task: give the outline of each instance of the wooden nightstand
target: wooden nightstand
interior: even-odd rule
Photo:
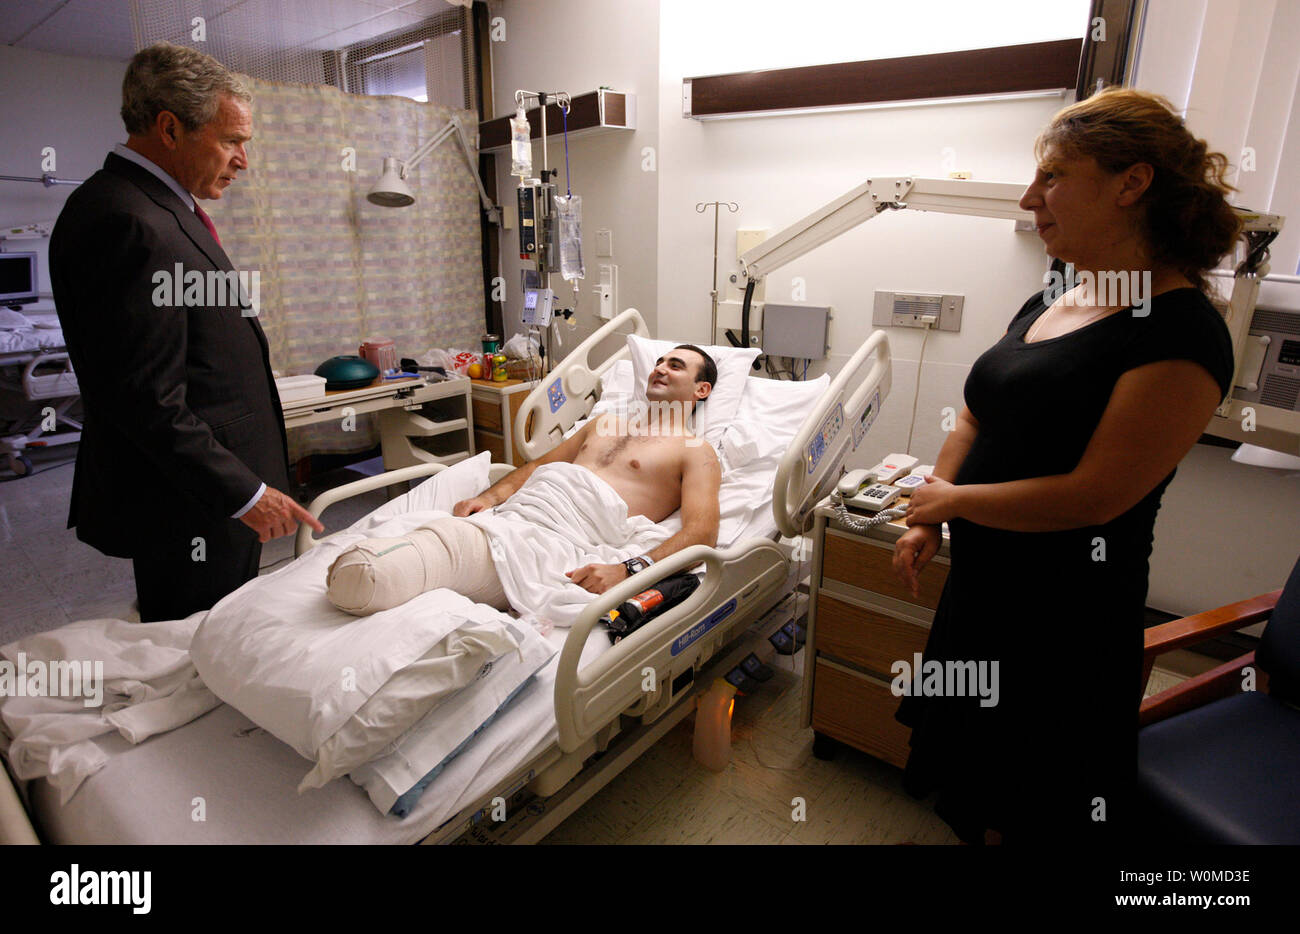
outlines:
[[[517,412],[530,391],[538,385],[536,381],[510,380],[499,382],[477,379],[472,381],[471,393],[473,413],[474,443],[476,451],[491,450],[493,462],[521,466],[526,459],[514,439],[514,423]]]
[[[891,666],[899,659],[912,663],[913,655],[923,650],[949,568],[947,534],[939,551],[920,575],[920,597],[915,599],[893,572],[892,563],[894,542],[907,528],[901,521],[878,526],[862,534],[842,527],[827,504],[815,510],[813,566],[810,581],[811,603],[808,618],[803,704],[805,725],[817,731],[813,751],[820,758],[830,758],[838,740],[902,768],[909,754],[910,729],[893,719],[901,700],[891,692]]]

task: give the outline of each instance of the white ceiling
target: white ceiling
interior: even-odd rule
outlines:
[[[447,0],[142,0],[141,6],[148,11],[160,11],[176,23],[177,34],[169,37],[177,42],[186,36],[192,16],[204,16],[209,40],[259,32],[256,41],[284,47],[319,49],[340,48],[400,29],[413,27],[434,13],[448,9]],[[132,27],[131,0],[0,0],[0,43],[26,49],[74,56],[106,58],[126,61],[137,51]]]

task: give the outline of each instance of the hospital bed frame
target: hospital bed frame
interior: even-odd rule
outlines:
[[[6,456],[10,470],[17,476],[24,476],[32,472],[32,464],[23,452],[29,447],[44,447],[79,442],[83,425],[67,414],[80,398],[80,388],[66,352],[46,349],[0,353],[0,370],[15,366],[23,367],[17,381],[0,377],[0,386],[22,394],[28,402],[59,400],[53,407],[55,423],[69,426],[73,430],[46,432],[43,422],[29,432],[0,436],[0,455]]]
[[[806,608],[788,543],[752,537],[725,549],[693,545],[643,570],[595,598],[574,622],[561,649],[554,694],[558,742],[522,763],[496,788],[428,834],[421,842],[536,842],[561,822],[692,710],[691,699],[751,653],[771,655],[768,636]],[[839,476],[842,461],[861,443],[890,387],[890,360],[887,336],[878,330],[862,345],[823,394],[782,459],[774,486],[773,511],[779,529],[788,536],[801,534],[813,507]],[[528,395],[517,421],[521,449],[532,459],[548,449],[578,420],[588,415],[600,395],[600,377],[628,353],[625,346],[593,370],[587,360],[594,347],[630,323],[637,333],[646,334],[644,320],[630,308],[590,336]],[[578,671],[583,647],[589,637],[605,638],[598,621],[605,613],[666,577],[701,564],[706,568],[700,585],[687,600],[648,623]],[[308,508],[317,517],[331,504],[371,490],[435,474],[448,466],[422,463],[323,492]],[[36,839],[25,814],[13,814],[12,788],[0,788],[0,837]],[[301,526],[294,547],[299,556],[319,542]],[[494,804],[505,801],[508,817],[502,824],[489,820]],[[514,468],[494,463],[488,473],[493,483]]]

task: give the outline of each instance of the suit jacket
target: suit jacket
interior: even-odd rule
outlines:
[[[226,522],[249,502],[261,483],[284,490],[288,486],[287,448],[281,407],[271,374],[267,342],[256,317],[243,315],[238,290],[224,300],[184,307],[181,281],[171,296],[161,286],[181,268],[185,272],[231,271],[233,264],[194,212],[156,176],[130,161],[110,153],[103,167],[68,197],[51,237],[49,250],[52,290],[72,364],[81,388],[85,418],[76,463],[69,522],[81,540],[112,556],[141,557],[187,545],[190,539]]]

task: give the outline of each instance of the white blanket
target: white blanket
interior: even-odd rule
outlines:
[[[339,553],[364,537],[398,537],[446,512],[417,509],[376,522],[363,520],[276,572],[257,578],[213,606],[195,634],[190,650],[199,674],[214,693],[318,765],[303,782],[303,787],[318,786],[368,760],[438,704],[474,679],[485,664],[540,637],[528,626],[446,589],[431,590],[400,606],[365,617],[354,617],[334,607],[326,597],[326,570]]]
[[[503,504],[469,518],[488,533],[494,562],[510,605],[524,615],[545,624],[570,626],[594,595],[569,580],[564,574],[590,563],[616,563],[652,550],[672,535],[681,518],[657,525],[644,516],[628,516],[627,505],[615,490],[588,469],[567,462],[539,466],[520,489]]]
[[[20,780],[48,777],[65,803],[87,777],[102,768],[108,758],[92,738],[117,730],[131,744],[188,722],[221,703],[200,681],[187,650],[202,613],[192,614],[188,619],[145,624],[108,619],[81,621],[0,647],[8,672],[25,671],[22,695],[8,689],[0,693],[0,741],[7,743],[11,766]],[[80,683],[78,696],[49,696],[51,679],[41,688],[33,677],[39,671],[54,672],[56,663],[74,662],[91,676]]]

